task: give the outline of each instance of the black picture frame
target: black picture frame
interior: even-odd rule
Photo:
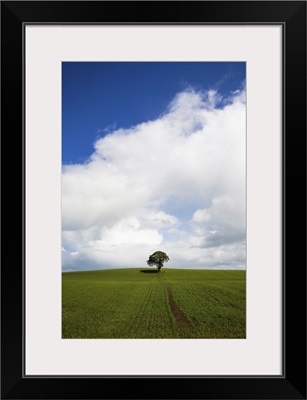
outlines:
[[[6,399],[197,399],[306,399],[306,78],[306,1],[169,1],[164,2],[148,1],[1,1],[1,80],[2,90],[1,123],[2,216],[1,279],[1,398]],[[45,376],[37,377],[24,376],[24,301],[25,237],[24,214],[25,205],[24,114],[24,92],[23,71],[24,53],[23,34],[24,26],[29,23],[56,24],[210,24],[282,24],[284,41],[283,82],[283,241],[283,376],[193,376],[189,377],[169,376],[80,377],[76,376],[60,377]]]

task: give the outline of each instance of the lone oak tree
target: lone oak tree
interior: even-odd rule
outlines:
[[[157,272],[160,272],[160,270],[163,266],[164,262],[170,261],[169,260],[169,258],[167,254],[161,251],[156,251],[151,255],[147,261],[147,264],[150,266],[156,266],[158,270]]]

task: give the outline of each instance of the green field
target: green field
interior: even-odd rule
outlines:
[[[156,273],[156,269],[152,268],[140,269],[121,269],[77,272],[67,272],[62,274],[62,338],[246,338],[246,271],[222,270],[196,270],[163,268],[160,273]]]

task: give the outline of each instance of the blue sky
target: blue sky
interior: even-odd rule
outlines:
[[[245,175],[246,114],[245,63],[169,62],[114,62],[88,63],[64,62],[62,66],[62,248],[63,271],[76,270],[133,267],[144,267],[149,255],[156,250],[166,251],[170,258],[168,267],[185,268],[245,269],[246,236],[245,217]]]
[[[127,128],[138,123],[156,119],[164,112],[175,94],[192,87],[196,90],[205,90],[215,89],[225,97],[231,95],[232,91],[240,89],[245,78],[245,63],[240,62],[232,63],[212,62],[208,63],[198,62],[102,62],[63,62],[62,67],[62,157],[64,164],[83,162],[92,154],[94,142],[108,131],[118,128]]]

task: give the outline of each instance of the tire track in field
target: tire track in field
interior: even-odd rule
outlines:
[[[177,326],[183,328],[187,328],[191,326],[191,325],[185,316],[176,303],[173,297],[171,286],[168,284],[164,284],[165,287],[167,292],[168,298],[169,303],[171,311],[175,319]]]
[[[148,289],[147,293],[138,311],[137,312],[132,324],[131,327],[132,328],[134,333],[138,332],[139,328],[143,325],[144,317],[147,313],[147,308],[150,303],[149,299],[150,300],[153,295],[153,285],[151,284]]]

